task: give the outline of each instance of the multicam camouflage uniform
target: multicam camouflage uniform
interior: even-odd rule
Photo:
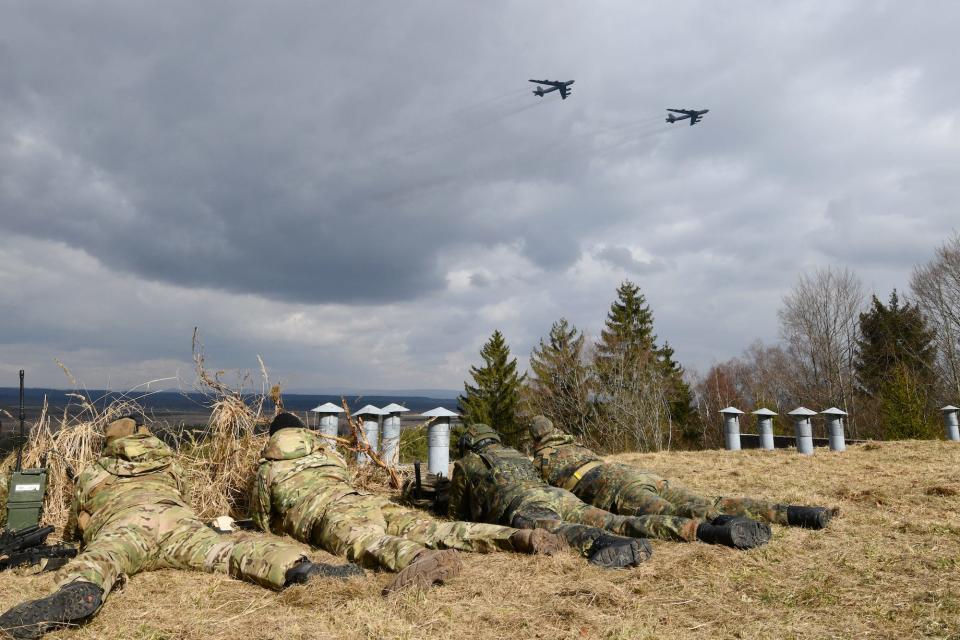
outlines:
[[[83,551],[61,570],[60,587],[80,580],[100,586],[105,596],[123,577],[144,571],[162,568],[192,569],[227,574],[276,589],[284,587],[286,571],[306,559],[302,548],[279,540],[273,541],[249,534],[238,536],[220,536],[198,519],[188,504],[189,492],[180,469],[173,461],[170,449],[150,433],[137,433],[108,441],[102,457],[79,476],[71,516],[65,535],[69,540],[82,536]]]
[[[565,536],[570,544],[586,554],[594,541],[588,536],[569,534],[569,528],[556,520],[556,516],[566,523],[573,523],[630,537],[694,541],[701,520],[668,516],[629,517],[615,514],[589,505],[567,490],[547,485],[540,477],[532,462],[519,452],[500,443],[498,435],[485,425],[472,425],[463,437],[475,443],[469,451],[464,450],[461,457],[455,464],[451,479],[449,514],[453,517],[521,526],[537,526]]]
[[[619,514],[631,516],[664,515],[711,520],[722,514],[741,516],[778,524],[787,524],[787,505],[741,497],[719,497],[711,499],[702,497],[651,472],[618,463],[607,463],[592,451],[577,444],[574,437],[563,433],[543,419],[543,424],[535,422],[531,430],[535,444],[534,464],[542,479],[551,485],[564,488],[591,505]]]
[[[8,469],[0,468],[0,529],[6,525],[9,484],[11,476]]]
[[[306,428],[284,428],[273,434],[263,452],[251,501],[252,517],[258,528],[280,534],[288,534],[299,540],[319,546],[331,553],[345,555],[352,561],[371,568],[380,567],[397,572],[409,565],[415,556],[427,548],[485,552],[514,549],[509,538],[518,531],[514,528],[485,524],[436,520],[425,513],[395,504],[385,497],[358,491],[351,484],[344,459],[327,441]]]

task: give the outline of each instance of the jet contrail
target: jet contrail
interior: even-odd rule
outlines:
[[[670,130],[669,126],[661,125],[655,128],[643,130],[634,135],[618,140],[611,144],[603,146],[594,151],[598,153],[605,152],[611,152],[629,146],[633,143],[642,141],[665,133]]]
[[[479,100],[444,113],[408,125],[405,130],[371,143],[367,148],[368,152],[385,147],[401,146],[408,142],[414,142],[426,136],[443,135],[444,130],[456,131],[462,126],[457,119],[474,116],[497,106],[497,103],[503,102],[527,93],[527,88],[521,88]],[[438,126],[443,128],[439,135],[435,133]],[[435,134],[429,135],[430,130]]]
[[[458,139],[469,134],[488,127],[520,113],[537,107],[545,103],[540,101],[525,104],[511,108],[492,117],[473,123],[465,123],[461,126],[453,129],[441,132],[431,136],[432,139],[419,146],[406,151],[408,155],[417,154],[444,144],[453,139]]]

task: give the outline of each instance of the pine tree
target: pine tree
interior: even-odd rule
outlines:
[[[629,281],[623,281],[617,291],[617,300],[612,303],[597,348],[597,362],[602,365],[605,360],[622,355],[631,360],[643,357],[653,350],[656,337],[653,333],[653,314],[638,286]]]
[[[928,326],[919,308],[915,305],[901,303],[895,289],[886,305],[873,295],[870,311],[860,314],[859,322],[862,337],[858,341],[855,367],[861,388],[869,395],[875,395],[892,376],[897,367],[903,367],[910,372],[910,377],[920,382],[931,383],[933,378],[935,350],[933,343],[935,333]]]
[[[617,299],[611,305],[596,351],[594,366],[596,372],[598,409],[603,413],[603,423],[621,422],[616,428],[621,433],[611,437],[608,426],[599,426],[606,432],[594,434],[593,439],[601,444],[620,437],[621,446],[612,441],[607,447],[630,446],[658,449],[670,444],[675,428],[683,429],[692,419],[692,391],[683,378],[683,368],[673,357],[674,352],[668,343],[658,348],[654,332],[653,313],[639,287],[626,280],[617,289]],[[622,439],[625,433],[629,434],[629,439]]]
[[[930,391],[934,384],[935,332],[928,327],[917,305],[902,304],[894,289],[886,306],[874,295],[869,311],[860,314],[859,322],[862,337],[858,340],[855,366],[861,391],[878,402],[884,438],[932,438],[935,430],[932,424]]]
[[[526,404],[531,413],[537,413],[547,416],[560,428],[567,432],[582,437],[588,429],[594,413],[590,397],[591,376],[583,356],[585,336],[565,319],[561,319],[553,324],[546,342],[542,338],[532,352],[530,358],[531,379],[525,390]]]
[[[669,400],[671,417],[674,423],[683,430],[683,437],[689,440],[696,435],[692,432],[686,432],[687,427],[692,427],[694,410],[693,405],[694,396],[691,388],[684,378],[684,370],[681,364],[673,358],[674,350],[666,341],[663,346],[657,350],[657,359],[664,371],[670,384]]]
[[[516,447],[526,438],[517,420],[517,413],[520,397],[521,388],[526,376],[516,374],[517,359],[510,359],[510,350],[499,330],[496,330],[486,344],[481,348],[480,355],[484,362],[483,366],[479,367],[472,366],[470,371],[474,384],[464,383],[465,393],[459,399],[460,410],[465,424],[484,423],[495,429],[501,436],[505,444]]]

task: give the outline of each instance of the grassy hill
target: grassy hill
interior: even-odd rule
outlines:
[[[572,553],[550,558],[505,554],[465,555],[464,572],[446,585],[421,594],[407,593],[385,600],[378,595],[388,575],[374,574],[347,582],[320,581],[277,594],[224,577],[172,571],[139,574],[107,602],[100,615],[85,628],[58,632],[57,638],[215,639],[386,638],[630,638],[960,638],[960,447],[949,442],[909,442],[859,444],[841,455],[820,450],[808,459],[791,451],[695,452],[623,455],[620,460],[648,467],[705,493],[748,494],[799,503],[839,506],[842,514],[824,532],[777,528],[768,546],[745,553],[701,544],[654,543],[655,557],[640,568],[623,572],[594,569]],[[0,609],[45,593],[53,586],[51,577],[4,575],[0,582]],[[322,551],[315,558],[331,559]]]

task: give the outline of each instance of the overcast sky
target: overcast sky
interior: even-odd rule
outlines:
[[[459,388],[489,333],[500,328],[525,367],[530,349],[561,315],[596,336],[619,283],[628,278],[640,285],[654,310],[657,334],[672,343],[683,365],[701,369],[738,353],[754,339],[777,340],[776,309],[801,272],[828,264],[850,266],[881,296],[907,285],[912,264],[926,260],[960,221],[960,87],[957,70],[960,5],[948,2],[767,2],[503,1],[467,2],[70,2],[0,2],[0,386],[16,386],[16,369],[26,367],[30,386],[69,386],[53,359],[60,358],[87,387],[125,388],[166,375],[189,377],[191,328],[199,325],[212,367],[256,367],[257,353],[289,390]],[[571,98],[534,97],[527,78],[576,79]],[[666,107],[711,109],[696,127],[664,123]]]

